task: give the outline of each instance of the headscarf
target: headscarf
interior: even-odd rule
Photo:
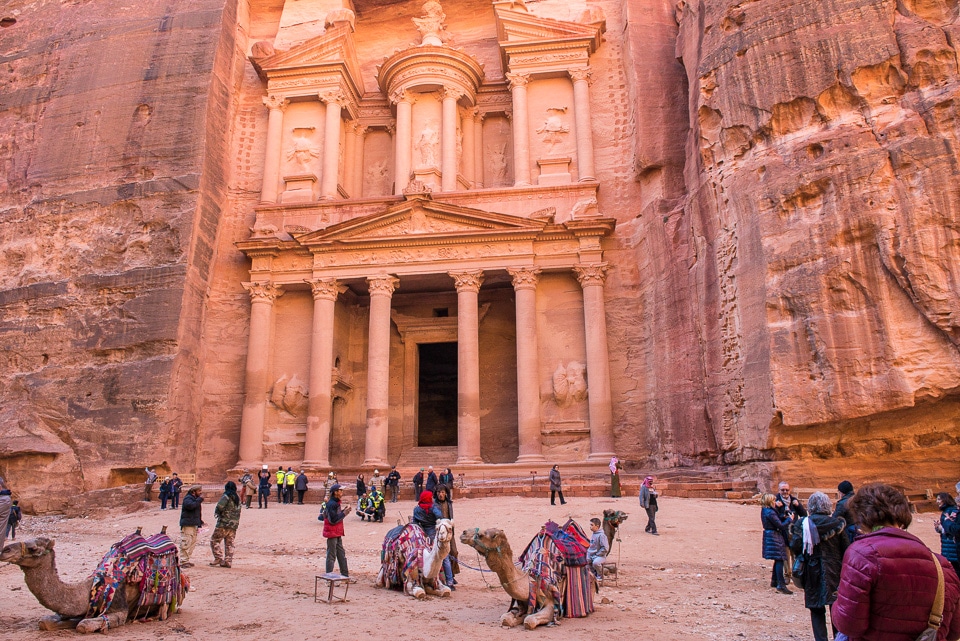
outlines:
[[[425,510],[429,511],[433,505],[433,493],[430,491],[423,491],[419,498],[418,506]]]
[[[609,467],[611,474],[616,474],[617,472],[619,460],[616,456],[612,456],[610,460]]]
[[[228,481],[225,485],[225,489],[224,493],[230,500],[239,505],[240,501],[239,495],[237,493],[237,488],[236,484],[232,481]]]
[[[655,477],[651,476],[646,476],[643,481],[643,486],[650,487]]]

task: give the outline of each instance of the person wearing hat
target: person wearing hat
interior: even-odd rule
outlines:
[[[295,480],[295,488],[297,492],[297,502],[299,505],[303,505],[304,496],[308,488],[308,478],[303,469],[301,469]]]
[[[341,576],[349,576],[347,561],[342,541],[344,534],[344,519],[348,513],[341,507],[342,489],[339,484],[334,484],[330,489],[330,499],[326,502],[323,517],[323,527],[322,534],[327,540],[326,573],[332,573],[334,568],[334,560],[338,565]]]
[[[854,486],[850,481],[844,480],[838,486],[838,491],[840,497],[835,506],[832,516],[835,518],[843,518],[847,525],[846,530],[849,542],[853,542],[856,538],[858,534],[858,529],[855,518],[848,505],[849,501],[854,495]]]
[[[182,502],[180,522],[181,534],[179,544],[180,568],[188,568],[194,565],[190,560],[196,544],[198,528],[203,526],[202,515],[202,485],[196,484],[190,486]]]
[[[434,504],[433,496],[433,492],[424,490],[420,495],[418,503],[413,512],[412,522],[421,527],[426,535],[432,540],[436,535],[436,522],[444,517],[438,506]]]
[[[413,476],[412,480],[414,487],[414,497],[419,498],[423,491],[424,473],[424,468],[420,468],[420,470]]]
[[[397,471],[396,466],[393,466],[390,473],[389,472],[386,478],[386,484],[389,488],[391,497],[389,502],[397,502],[401,477],[400,473]]]
[[[268,465],[264,464],[261,469],[258,475],[258,509],[262,508],[265,509],[269,507],[270,492],[272,475],[269,470]]]

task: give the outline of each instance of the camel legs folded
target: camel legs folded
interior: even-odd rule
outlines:
[[[104,631],[122,626],[126,623],[128,617],[128,613],[125,609],[121,610],[108,611],[104,616],[92,618],[84,619],[77,624],[77,631],[85,634],[100,631]]]
[[[47,615],[39,620],[39,629],[43,631],[50,631],[68,629],[75,629],[82,619],[78,618],[63,618],[59,615]]]
[[[541,625],[545,625],[554,621],[555,607],[551,601],[542,608],[524,618],[524,625],[527,630],[532,630]]]

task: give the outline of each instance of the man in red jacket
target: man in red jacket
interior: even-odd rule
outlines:
[[[904,495],[890,485],[878,483],[863,486],[849,503],[864,534],[849,546],[844,556],[837,599],[832,608],[832,624],[852,641],[913,641],[927,628],[940,579],[934,562],[941,565],[944,584],[944,596],[942,620],[937,636],[937,641],[955,641],[960,639],[960,581],[949,562],[940,555],[934,555],[921,540],[905,531],[912,520],[908,501]]]
[[[342,540],[344,533],[344,522],[347,512],[341,508],[342,490],[340,484],[334,484],[330,489],[330,497],[325,504],[323,529],[322,534],[327,540],[326,573],[333,573],[335,558],[339,566],[340,574],[344,576],[349,576],[348,567]]]

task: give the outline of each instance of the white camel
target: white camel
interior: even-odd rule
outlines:
[[[395,528],[388,532],[383,543],[382,564],[377,580],[377,587],[402,588],[404,593],[418,599],[424,599],[428,594],[443,597],[450,597],[453,591],[439,579],[444,559],[449,555],[454,529],[454,521],[447,519],[437,520],[436,535],[431,543],[419,525],[409,524]]]

